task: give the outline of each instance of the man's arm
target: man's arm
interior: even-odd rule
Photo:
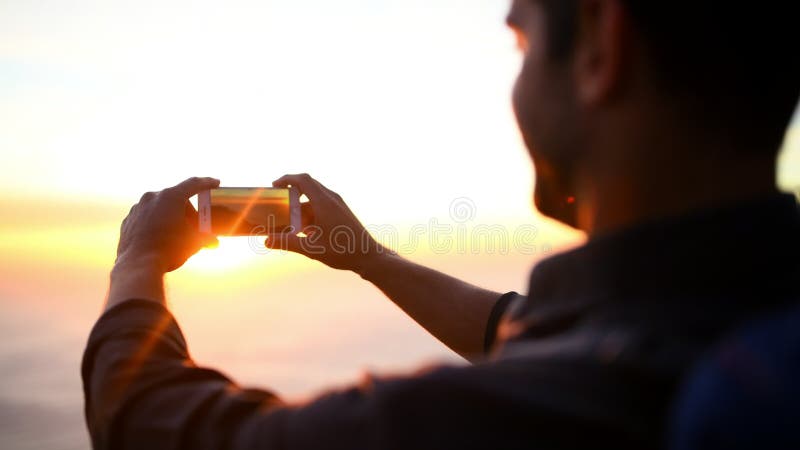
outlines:
[[[552,387],[548,380],[571,379],[562,375],[570,369],[545,377],[542,363],[534,372],[515,362],[461,367],[440,367],[417,373],[415,377],[365,378],[357,385],[328,392],[305,404],[288,404],[268,390],[242,388],[217,371],[196,366],[189,355],[185,341],[176,321],[162,303],[150,300],[126,299],[107,311],[96,324],[89,339],[82,366],[87,422],[94,450],[158,449],[183,450],[239,449],[332,450],[405,449],[430,450],[448,448],[471,449],[499,448],[510,449],[530,448],[532,442],[543,442],[545,448],[560,448],[550,444],[559,436],[574,432],[575,424],[558,420],[563,414],[551,414],[545,393]],[[582,386],[566,386],[577,390]]]
[[[431,432],[444,433],[447,442],[455,442],[463,433],[454,415],[448,428],[434,418],[448,416],[447,411],[434,412],[433,408],[453,409],[452,414],[467,414],[467,405],[455,406],[455,402],[468,401],[467,386],[457,388],[438,374],[461,370],[441,368],[429,379],[366,379],[360,384],[338,391],[331,391],[307,404],[287,404],[271,392],[259,389],[243,389],[219,372],[196,366],[189,354],[186,342],[177,323],[166,307],[163,275],[159,258],[138,256],[133,252],[119,258],[112,272],[106,311],[92,330],[82,364],[87,423],[94,449],[232,449],[279,448],[300,450],[321,448],[349,450],[380,448],[403,448],[406,441],[414,444],[412,448],[442,448]],[[482,421],[492,415],[477,402],[467,402],[478,410],[468,414],[469,420]],[[451,399],[436,401],[446,388],[453,390]],[[499,433],[499,426],[484,430],[484,434]],[[409,414],[421,406],[425,410]]]
[[[478,287],[453,277],[410,261],[392,253],[383,253],[358,270],[360,276],[379,288],[390,299],[418,323],[453,350],[469,360],[485,355],[490,316],[502,294]]]
[[[388,250],[375,241],[338,194],[306,174],[284,176],[272,184],[279,187],[294,186],[311,200],[303,207],[304,223],[311,225],[306,228],[307,239],[294,236],[279,236],[277,241],[267,239],[266,246],[273,248],[280,248],[300,253],[334,268],[353,271],[376,286],[413,319],[451,349],[468,359],[485,355],[487,339],[487,329],[491,330],[490,318],[502,294],[475,286],[464,281],[412,262]],[[354,252],[335,243],[335,236],[344,234],[355,243]]]

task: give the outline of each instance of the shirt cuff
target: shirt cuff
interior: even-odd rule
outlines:
[[[495,342],[498,328],[500,320],[511,302],[516,297],[521,295],[516,292],[512,291],[499,297],[492,309],[487,323],[484,342],[484,353],[489,353]]]

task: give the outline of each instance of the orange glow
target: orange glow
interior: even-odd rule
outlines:
[[[184,267],[190,271],[197,274],[210,273],[229,272],[255,262],[260,258],[259,249],[251,247],[256,245],[255,238],[245,238],[219,237],[219,246],[215,248],[205,248],[189,259]]]
[[[237,230],[253,208],[256,203],[259,199],[262,189],[255,189],[248,200],[246,205],[243,209],[241,213],[229,230],[228,234],[233,234],[235,230]]]
[[[515,28],[511,30],[514,32],[515,38],[516,49],[523,54],[528,52],[529,48],[529,43],[527,38],[521,30]]]
[[[72,266],[109,267],[114,261],[118,235],[118,225],[105,225],[101,224],[95,226],[43,227],[30,226],[26,228],[18,227],[0,228],[0,260],[19,263],[30,262],[38,263],[62,261],[69,262]]]

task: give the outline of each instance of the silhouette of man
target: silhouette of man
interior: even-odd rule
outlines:
[[[83,360],[87,420],[94,448],[237,449],[287,449],[656,448],[662,446],[669,407],[685,372],[721,337],[747,321],[797,304],[800,228],[796,199],[776,190],[775,159],[800,93],[800,71],[794,55],[793,16],[784,4],[738,6],[719,2],[643,2],[632,0],[514,0],[507,21],[518,37],[524,61],[512,98],[518,122],[536,169],[535,204],[542,213],[588,233],[587,245],[552,257],[532,269],[528,296],[488,291],[403,259],[370,240],[360,251],[345,254],[331,250],[310,256],[334,268],[354,271],[380,288],[396,304],[448,346],[475,363],[465,367],[442,366],[399,377],[375,377],[302,404],[288,404],[269,391],[242,388],[218,372],[194,365],[180,330],[165,304],[163,277],[214,238],[198,234],[190,196],[219,184],[218,180],[196,177],[158,193],[146,193],[124,221],[105,312],[92,331]],[[305,174],[284,176],[274,186],[294,185],[310,198],[308,215],[324,245],[326,232],[342,224],[360,233],[364,229],[339,195]],[[301,236],[266,243],[305,254]]]

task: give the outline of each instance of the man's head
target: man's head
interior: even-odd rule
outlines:
[[[542,213],[576,227],[581,221],[577,215],[582,201],[593,202],[607,195],[618,195],[631,179],[630,188],[651,191],[666,189],[658,171],[674,170],[675,184],[684,176],[702,178],[699,166],[725,168],[756,163],[764,167],[773,164],[800,93],[800,65],[793,57],[793,20],[787,6],[751,4],[745,7],[723,2],[696,1],[651,2],[643,0],[514,0],[507,21],[518,35],[524,62],[514,90],[514,107],[522,133],[537,170],[535,203]]]

